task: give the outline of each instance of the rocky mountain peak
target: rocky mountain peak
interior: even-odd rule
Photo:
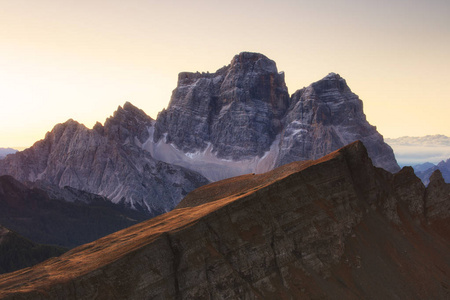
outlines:
[[[441,185],[445,184],[445,181],[443,177],[442,172],[438,169],[436,169],[431,175],[429,179],[430,183],[430,185]]]
[[[331,89],[332,90],[336,90],[340,92],[351,92],[351,91],[347,84],[345,79],[343,78],[338,74],[331,72],[333,73],[330,73],[322,79],[312,84],[311,86],[316,92],[317,93],[329,93]]]
[[[230,66],[230,70],[234,70],[238,71],[239,70],[259,72],[277,73],[277,69],[276,64],[273,60],[271,60],[264,55],[259,53],[246,52],[242,52],[235,56],[232,60]]]
[[[225,159],[236,159],[260,156],[269,149],[276,136],[281,130],[281,120],[288,107],[289,97],[283,74],[278,74],[275,62],[261,54],[244,52],[233,58],[231,64],[212,73],[181,73],[179,77],[178,86],[173,92],[168,108],[159,113],[155,127],[154,141],[158,142],[164,137],[166,143],[172,144],[178,149],[185,153],[194,153],[198,151],[205,151],[208,146],[217,157]]]
[[[55,126],[53,130],[47,134],[45,138],[28,149],[5,158],[0,161],[0,175],[7,174],[21,181],[41,181],[45,184],[54,185],[61,188],[66,186],[104,196],[115,203],[123,202],[127,206],[144,211],[150,215],[155,215],[172,209],[187,192],[208,182],[205,178],[196,173],[178,166],[171,165],[155,160],[150,153],[143,149],[142,144],[150,139],[150,132],[154,123],[153,119],[130,103],[126,103],[101,125],[97,123],[92,130],[73,120]]]
[[[119,106],[117,110],[113,114],[113,116],[107,119],[104,126],[104,134],[108,136],[111,139],[119,139],[122,143],[129,142],[134,142],[134,140],[130,140],[130,137],[136,137],[140,144],[144,143],[149,137],[148,128],[153,126],[154,120],[143,111],[127,101],[123,106]]]
[[[278,158],[277,165],[281,165],[296,160],[316,159],[332,151],[342,147],[356,140],[361,140],[367,148],[370,156],[376,166],[382,167],[391,172],[396,172],[400,170],[391,148],[383,141],[383,137],[376,131],[376,127],[369,124],[363,111],[363,104],[359,97],[351,91],[344,78],[335,73],[330,73],[322,79],[296,92],[292,95],[289,109],[283,121],[284,125],[281,140],[280,153]]]
[[[400,171],[391,148],[383,142],[383,137],[368,123],[364,114],[362,102],[349,88],[344,78],[336,73],[330,73],[322,79],[296,92],[290,98],[283,74],[278,72],[275,62],[260,53],[242,52],[234,57],[229,65],[218,70],[214,73],[180,73],[178,85],[173,92],[169,106],[158,115],[153,136],[154,148],[151,153],[159,160],[180,165],[197,171],[213,181],[251,172],[264,172],[287,163],[299,160],[317,159],[356,140],[361,140],[366,146],[375,164],[392,172]],[[221,169],[213,175],[209,169]]]
[[[88,129],[82,124],[72,119],[68,119],[66,122],[62,123],[56,124],[52,130],[46,134],[46,138],[48,137],[54,140],[54,141],[58,141],[64,134],[66,131],[69,132],[73,132],[79,129],[86,130]]]

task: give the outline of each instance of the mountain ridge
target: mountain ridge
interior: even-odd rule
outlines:
[[[450,185],[443,183],[438,174],[433,177],[432,184],[427,190],[409,167],[396,174],[374,167],[363,144],[355,142],[316,161],[288,164],[266,174],[241,176],[240,181],[260,177],[255,185],[220,196],[226,190],[227,180],[204,186],[201,193],[212,194],[217,193],[217,200],[175,210],[72,250],[63,255],[31,268],[0,276],[0,298],[28,299],[45,294],[46,298],[88,299],[96,295],[111,299],[127,298],[140,299],[147,297],[190,298],[251,297],[269,298],[277,295],[298,298],[334,297],[355,299],[368,297],[383,298],[394,295],[402,300],[427,297],[442,298],[448,295],[450,260],[450,228],[448,228],[450,197],[438,191],[450,190]]]
[[[71,119],[54,127],[52,131],[48,132],[43,140],[37,142],[30,148],[7,157],[0,161],[0,174],[8,174],[21,181],[35,181],[39,180],[61,188],[68,186],[106,197],[115,203],[123,202],[134,209],[145,211],[150,215],[156,215],[172,209],[187,192],[209,181],[196,173],[177,166],[154,160],[149,153],[141,148],[140,141],[148,136],[148,127],[152,127],[154,121],[141,110],[127,102],[123,107],[119,107],[112,117],[107,119],[104,126],[98,123],[91,129]]]
[[[174,91],[168,108],[162,111],[155,121],[129,102],[120,107],[103,124],[97,123],[91,130],[71,119],[54,127],[43,140],[37,142],[30,148],[12,155],[0,161],[0,174],[7,174],[23,182],[39,180],[62,188],[66,186],[104,196],[116,203],[123,202],[132,208],[143,211],[153,216],[169,211],[189,192],[209,182],[249,173],[263,173],[287,163],[299,160],[317,159],[356,140],[363,140],[375,164],[392,172],[400,171],[391,148],[383,142],[383,137],[367,121],[363,111],[362,102],[350,89],[344,79],[334,72],[290,96],[284,80],[284,73],[278,71],[275,62],[260,53],[242,52],[234,57],[230,64],[212,73],[180,73],[177,87]]]

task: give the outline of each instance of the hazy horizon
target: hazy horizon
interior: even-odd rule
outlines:
[[[368,2],[346,0],[342,1],[280,1],[276,3],[229,1],[225,3],[214,1],[169,2],[147,1],[136,1],[129,3],[118,1],[79,1],[71,3],[47,0],[36,2],[19,0],[2,3],[0,14],[0,147],[28,147],[41,138],[57,124],[71,118],[92,128],[96,121],[102,122],[128,100],[155,119],[158,112],[167,106],[179,72],[214,72],[221,67],[229,64],[233,56],[243,51],[260,52],[276,62],[279,71],[284,71],[290,94],[322,78],[331,72],[339,73],[364,103],[364,111],[368,120],[384,137],[417,136],[440,134],[450,136],[450,121],[447,116],[450,106],[450,58],[450,3],[444,0],[420,1],[390,1]]]

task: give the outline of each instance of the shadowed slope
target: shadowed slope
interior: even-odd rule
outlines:
[[[148,219],[146,214],[127,208],[123,205],[113,204],[104,197],[66,187],[62,189],[56,187],[42,186],[35,188],[30,188],[10,176],[0,176],[0,224],[37,243],[58,245],[71,248],[97,239],[106,235]],[[70,198],[72,202],[64,201]]]
[[[27,267],[29,267],[45,260],[51,257],[58,256],[67,251],[67,249],[54,246],[37,244],[19,235],[0,225],[0,274],[10,272]]]

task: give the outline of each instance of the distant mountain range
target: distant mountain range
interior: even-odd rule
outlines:
[[[9,154],[16,153],[18,150],[10,148],[0,148],[0,159],[3,159],[5,156]]]
[[[402,166],[406,165],[411,166],[422,164],[427,162],[437,164],[450,158],[450,137],[442,135],[430,135],[422,137],[402,137],[394,139],[386,138],[385,140],[393,149],[398,163]]]
[[[10,175],[20,181],[38,181],[61,188],[70,187],[103,196],[113,201],[153,216],[172,210],[187,193],[209,182],[247,173],[261,173],[293,161],[316,159],[356,140],[361,140],[365,145],[374,164],[391,172],[399,171],[393,152],[373,126],[368,123],[363,112],[362,101],[350,89],[343,78],[333,73],[290,96],[284,81],[284,74],[278,72],[275,62],[258,53],[243,52],[232,59],[231,64],[212,73],[180,73],[177,87],[174,91],[168,108],[159,114],[157,120],[153,120],[141,110],[128,103],[121,107],[102,125],[98,122],[92,130],[72,120],[56,125],[43,140],[37,142],[30,148],[0,160],[0,174]]]
[[[438,169],[440,170],[446,182],[450,183],[450,137],[443,135],[428,135],[421,137],[411,137],[407,136],[394,139],[386,138],[385,141],[393,148],[396,158],[400,165],[408,165],[413,167],[418,177],[428,186],[429,178],[434,171]]]
[[[432,165],[427,168],[423,166],[414,168],[417,175],[424,183],[425,185],[429,185],[431,175],[437,170],[440,170],[445,181],[445,182],[450,183],[450,158],[445,161],[441,161],[436,165],[430,164]]]

